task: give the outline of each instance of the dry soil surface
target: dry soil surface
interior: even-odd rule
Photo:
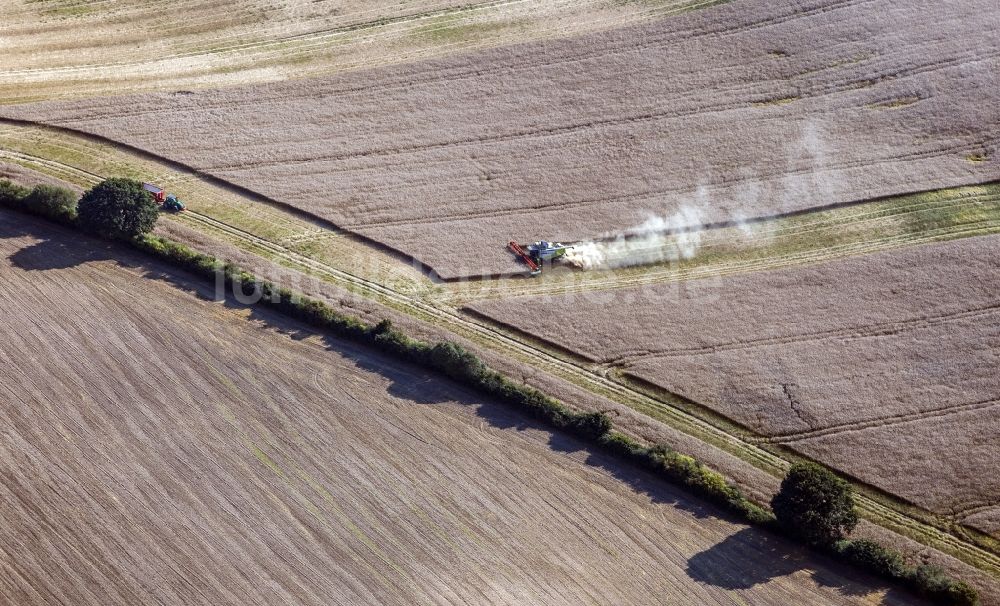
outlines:
[[[479,312],[689,398],[758,432],[802,451],[874,485],[940,513],[978,512],[984,505],[1000,503],[1000,482],[995,471],[1000,465],[1000,380],[995,371],[1000,361],[1000,236],[984,236],[815,265],[718,279],[558,297],[525,297],[472,304]]]
[[[447,277],[518,270],[505,243],[542,238],[573,241],[634,227],[652,216],[698,222],[752,217],[913,191],[1000,179],[996,124],[1000,122],[1000,14],[991,0],[801,0],[790,2],[747,0],[708,8],[654,23],[562,40],[532,43],[334,77],[182,95],[159,94],[5,107],[4,115],[48,122],[110,137],[186,163],[324,217],[419,258]]]
[[[193,297],[183,277],[114,248],[4,212],[0,214],[0,327],[0,395],[4,439],[0,441],[0,593],[7,604],[203,603],[207,604],[618,603],[782,604],[911,603],[908,595],[874,593],[856,573],[816,560],[774,537],[731,523],[671,487],[580,450],[578,443],[540,431],[509,411],[414,370],[341,343],[327,342],[268,316]]]

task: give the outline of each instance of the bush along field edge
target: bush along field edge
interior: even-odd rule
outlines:
[[[647,446],[614,428],[611,418],[603,412],[578,412],[536,389],[514,381],[486,365],[478,356],[457,344],[445,341],[431,344],[408,336],[386,319],[373,325],[338,311],[323,302],[260,279],[241,268],[162,237],[149,235],[152,223],[138,220],[138,233],[122,233],[120,216],[116,214],[114,230],[102,232],[99,220],[81,221],[75,194],[68,189],[46,185],[28,188],[0,179],[0,206],[48,219],[59,224],[114,239],[209,281],[222,277],[226,285],[278,312],[343,339],[364,344],[391,356],[442,375],[481,394],[514,407],[554,429],[564,431],[620,459],[640,467],[683,487],[748,523],[793,538],[836,559],[858,567],[885,580],[905,586],[941,605],[971,606],[979,603],[978,592],[966,583],[950,577],[942,570],[931,565],[909,566],[899,552],[867,539],[848,539],[843,536],[853,528],[853,523],[839,523],[837,530],[823,533],[823,540],[814,540],[815,532],[804,532],[798,522],[787,522],[788,514],[779,519],[771,510],[749,500],[738,487],[691,456],[681,454],[664,445]],[[809,463],[793,465],[773,503],[782,503],[783,510],[797,512],[791,518],[822,526],[833,513],[814,510],[815,494],[809,499],[788,496],[796,474],[808,473],[812,488],[819,481],[829,492],[816,494],[827,498],[833,493],[849,509],[848,518],[854,513],[850,487],[825,468]],[[123,198],[101,205],[125,213],[149,214],[148,201]],[[84,194],[82,200],[91,200],[101,184]],[[112,184],[121,189],[125,180],[115,179]]]

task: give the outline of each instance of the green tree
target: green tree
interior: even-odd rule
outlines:
[[[841,539],[858,524],[851,487],[824,467],[811,463],[799,463],[793,465],[783,481],[779,492],[772,500],[772,508],[779,524],[791,534],[800,538],[810,545],[829,546]]]
[[[151,231],[158,217],[158,208],[151,195],[143,189],[141,182],[123,178],[111,178],[103,181],[84,194],[78,205],[78,219],[81,227],[98,234],[115,239],[134,239]]]
[[[468,384],[475,384],[482,381],[487,371],[485,364],[475,355],[459,345],[448,342],[439,342],[428,352],[431,365],[452,378]]]

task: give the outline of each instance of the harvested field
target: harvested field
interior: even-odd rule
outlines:
[[[1000,511],[1000,483],[997,479],[998,458],[997,445],[1000,441],[1000,402],[992,406],[957,407],[945,411],[914,415],[910,418],[890,419],[883,423],[869,426],[837,428],[795,441],[794,447],[809,456],[826,462],[856,477],[891,478],[892,491],[900,494],[924,496],[924,503],[964,524],[1000,538],[997,515]]]
[[[726,0],[660,0],[638,3],[609,3],[602,0],[485,0],[477,2],[422,0],[347,2],[340,0],[243,0],[220,2],[213,0],[174,0],[166,12],[160,2],[145,0],[0,0],[3,20],[0,24],[0,104],[40,99],[122,94],[129,91],[156,90],[185,93],[187,89],[282,80],[408,61],[527,40],[556,38],[654,19]]]
[[[449,277],[519,270],[504,247],[508,240],[548,237],[571,241],[632,227],[652,215],[668,216],[691,206],[701,222],[747,218],[907,192],[1000,179],[996,134],[984,126],[1000,122],[998,14],[987,1],[817,0],[783,3],[750,0],[708,8],[663,21],[560,41],[523,45],[321,79],[184,95],[152,95],[2,108],[7,116],[64,125],[148,149],[294,205],[410,254]],[[443,229],[458,247],[442,242]]]
[[[0,259],[3,341],[0,387],[6,431],[2,446],[0,590],[6,602],[19,604],[210,603],[660,603],[671,596],[711,604],[738,601],[757,604],[912,603],[911,596],[869,590],[854,570],[842,571],[795,550],[781,540],[729,523],[674,489],[580,450],[575,442],[534,428],[506,410],[361,349],[319,339],[267,315],[200,300],[173,285],[194,288],[183,277],[119,250],[11,213],[0,212]]]
[[[697,402],[762,435],[816,457],[871,484],[940,514],[960,511],[972,504],[1000,504],[1000,483],[990,470],[1000,467],[1000,453],[994,446],[1000,433],[1000,381],[995,372],[1000,354],[999,236],[983,236],[785,270],[592,294],[580,293],[558,297],[526,297],[472,304],[475,311]],[[546,313],[523,313],[541,307]]]

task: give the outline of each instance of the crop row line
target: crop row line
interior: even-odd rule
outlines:
[[[407,314],[428,321],[495,351],[509,354],[515,359],[642,412],[688,434],[728,451],[770,474],[780,476],[789,464],[787,460],[753,443],[752,438],[734,435],[684,410],[652,397],[577,363],[565,360],[543,348],[522,342],[504,332],[501,328],[476,321],[453,308],[431,304],[359,276],[345,272],[246,231],[200,213],[187,212],[183,216],[209,230],[220,233],[242,245],[264,253],[294,267],[301,268],[330,282]],[[897,529],[905,529],[904,534],[922,538],[926,544],[936,547],[982,569],[1000,572],[1000,559],[994,554],[924,521],[886,506],[863,494],[859,499],[859,507],[871,519]]]
[[[956,405],[948,407],[903,414],[850,423],[844,423],[810,431],[773,436],[762,441],[767,443],[784,444],[819,437],[824,437],[852,431],[859,431],[872,428],[890,426],[914,421],[937,418],[995,407],[1000,405],[1000,399],[991,399]]]
[[[410,15],[377,19],[370,21],[340,26],[325,30],[294,35],[276,39],[242,43],[214,49],[210,51],[196,51],[157,56],[154,61],[123,61],[75,66],[44,68],[32,68],[8,71],[0,73],[4,77],[34,74],[47,74],[52,73],[61,74],[85,71],[95,71],[108,69],[139,66],[154,62],[213,55],[228,52],[242,51],[279,45],[300,40],[311,40],[319,38],[331,38],[366,29],[427,19],[474,10],[479,10],[526,2],[531,0],[492,0],[476,4],[456,7],[452,6]]]
[[[294,266],[302,267],[352,292],[375,300],[412,316],[427,320],[496,351],[507,353],[548,373],[640,411],[655,411],[654,417],[686,433],[730,452],[771,474],[780,476],[789,465],[787,460],[758,446],[750,440],[733,435],[694,415],[660,401],[572,362],[563,360],[545,350],[521,342],[498,329],[473,320],[453,310],[425,303],[381,285],[339,270],[239,229],[202,215],[192,215],[195,220],[268,252]],[[921,537],[925,542],[985,570],[1000,572],[1000,557],[921,520],[895,510],[865,495],[858,495],[858,507],[876,522],[883,520],[891,527],[911,536]]]
[[[629,352],[604,362],[612,366],[622,366],[641,360],[708,355],[721,352],[832,339],[840,339],[846,341],[895,334],[912,330],[917,330],[939,324],[998,314],[1000,310],[1000,303],[986,306],[924,316],[849,326],[820,331],[795,333],[755,339],[739,340],[698,347],[677,349],[648,350],[637,352]]]

